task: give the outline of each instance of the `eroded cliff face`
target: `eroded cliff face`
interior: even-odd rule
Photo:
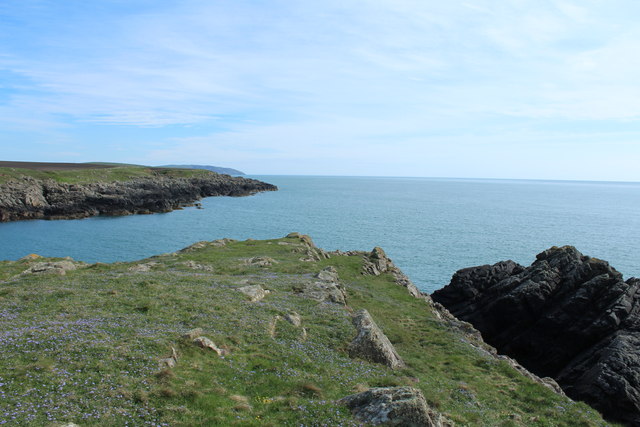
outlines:
[[[99,182],[87,184],[68,184],[47,180],[43,181],[28,177],[14,180],[0,186],[0,222],[29,219],[55,219],[78,218],[100,215],[124,215],[142,213],[165,212],[191,204],[204,197],[217,196],[245,196],[264,191],[276,191],[277,186],[251,179],[212,174],[206,177],[180,178],[161,176],[141,178],[120,182]]]
[[[482,334],[483,338],[501,352],[514,358],[537,375],[554,377],[569,397],[587,402],[600,411],[608,418],[636,426],[640,424],[640,302],[640,280],[634,278],[624,281],[621,274],[604,261],[585,256],[572,246],[552,248],[539,254],[536,261],[528,268],[511,261],[459,270],[453,277],[450,284],[432,295],[433,300],[447,307],[453,315],[474,325]]]

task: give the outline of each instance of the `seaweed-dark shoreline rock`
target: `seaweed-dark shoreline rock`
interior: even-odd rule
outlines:
[[[275,191],[278,187],[257,180],[211,173],[211,175],[185,178],[158,175],[152,177],[113,182],[96,182],[85,184],[74,184],[60,183],[53,180],[41,180],[30,177],[15,179],[0,186],[0,222],[29,219],[62,219],[79,218],[100,215],[121,215],[166,212],[189,205],[205,197],[216,196],[245,196],[264,191]]]
[[[551,248],[539,254],[533,264],[526,268],[512,261],[463,269],[454,274],[450,284],[432,295],[433,300],[443,305],[455,316],[474,325],[482,334],[484,339],[500,351],[512,357],[536,375],[554,377],[569,397],[587,402],[609,419],[635,426],[640,426],[640,304],[640,279],[633,278],[623,281],[622,275],[604,261],[585,256],[572,246]]]

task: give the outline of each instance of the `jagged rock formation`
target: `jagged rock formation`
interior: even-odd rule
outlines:
[[[315,246],[310,236],[298,233],[299,232],[292,232],[287,235],[286,238],[291,239],[297,239],[303,244],[296,249],[305,255],[299,259],[300,261],[309,262],[319,261],[323,259],[328,259],[329,255],[323,250]],[[288,243],[286,242],[280,242],[283,243]]]
[[[339,279],[337,271],[334,267],[328,267],[313,276],[317,279],[317,281],[302,283],[294,286],[293,291],[301,296],[321,302],[327,301],[343,305],[346,305],[346,294],[343,286],[339,283]]]
[[[370,253],[364,255],[365,262],[363,268],[363,274],[365,274],[377,276],[384,273],[388,273],[392,274],[397,284],[406,288],[411,295],[415,297],[421,297],[422,294],[406,275],[398,268],[386,254],[383,249],[379,247],[375,247]]]
[[[451,422],[429,408],[425,399],[420,391],[411,387],[386,387],[384,388],[373,388],[364,392],[344,397],[338,402],[348,407],[359,421],[369,424],[377,425],[416,427],[443,427],[454,426]]]
[[[434,301],[441,303],[455,316],[471,323],[481,332],[485,340],[502,352],[516,359],[525,367],[538,375],[554,377],[569,397],[587,402],[611,419],[636,426],[640,424],[640,297],[640,280],[633,278],[623,282],[622,275],[604,261],[583,255],[572,246],[554,247],[539,254],[536,261],[526,268],[511,261],[460,270],[454,275],[450,284],[432,295]]]
[[[0,222],[28,219],[55,219],[78,218],[100,215],[121,215],[160,212],[166,212],[192,204],[203,197],[218,196],[244,196],[263,191],[277,191],[276,186],[252,179],[213,174],[209,176],[186,178],[177,178],[160,175],[119,182],[98,182],[87,184],[73,184],[59,183],[53,180],[39,180],[29,177],[13,180],[0,186]]]
[[[403,361],[389,340],[380,328],[376,324],[371,316],[366,309],[360,309],[353,318],[353,323],[357,330],[357,335],[348,346],[348,352],[351,357],[358,357],[373,362],[383,364],[393,369],[404,367],[405,365]]]
[[[338,304],[345,305],[346,303],[346,295],[343,287],[337,282],[323,282],[317,281],[315,282],[300,283],[293,288],[293,292],[303,297],[312,299],[319,302],[324,302],[326,301]]]

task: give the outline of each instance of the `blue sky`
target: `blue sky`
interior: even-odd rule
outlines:
[[[57,161],[110,161],[157,165],[170,163],[211,164],[238,168],[252,174],[304,174],[569,179],[640,181],[640,26],[640,2],[588,0],[453,0],[449,1],[413,0],[252,0],[108,0],[3,0],[0,6],[0,158],[10,160]]]

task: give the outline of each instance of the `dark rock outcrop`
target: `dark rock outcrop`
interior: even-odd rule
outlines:
[[[416,427],[443,427],[454,426],[451,422],[429,408],[423,395],[419,390],[411,387],[387,387],[383,388],[373,388],[361,393],[351,395],[341,399],[339,403],[347,406],[358,420],[367,424],[378,425]]]
[[[572,246],[552,248],[539,254],[536,261],[526,268],[511,261],[460,270],[454,275],[450,284],[432,295],[433,300],[445,306],[455,316],[474,325],[482,334],[485,340],[501,352],[514,358],[526,368],[539,376],[555,378],[568,396],[588,403],[603,413],[604,417],[640,427],[640,300],[640,280],[634,278],[624,281],[621,274],[604,261],[583,255]]]
[[[0,222],[29,219],[56,219],[79,218],[97,215],[121,215],[160,212],[167,212],[181,207],[190,205],[204,197],[217,196],[245,196],[264,191],[277,191],[276,186],[252,179],[213,174],[209,176],[186,178],[178,178],[161,175],[118,182],[98,182],[86,184],[73,184],[59,183],[52,180],[39,180],[28,177],[12,180],[0,186]]]

